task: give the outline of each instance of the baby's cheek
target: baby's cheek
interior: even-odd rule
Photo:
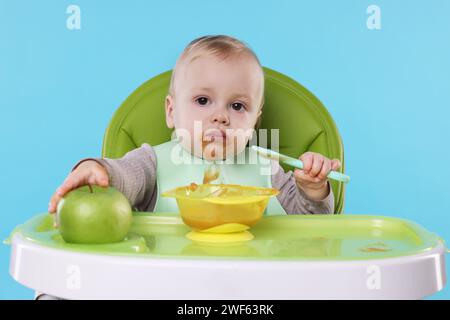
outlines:
[[[244,138],[237,138],[235,137],[232,142],[232,145],[235,146],[236,149],[238,153],[243,150],[244,150],[247,143],[248,139]]]
[[[224,153],[227,155],[231,155],[238,154],[245,149],[246,144],[245,139],[243,142],[242,140],[237,138],[238,137],[229,137],[231,138],[227,139],[226,143],[223,147],[224,149]]]

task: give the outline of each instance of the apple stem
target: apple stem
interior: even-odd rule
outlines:
[[[89,190],[90,188],[90,193],[93,193],[93,190],[90,184],[88,184]]]

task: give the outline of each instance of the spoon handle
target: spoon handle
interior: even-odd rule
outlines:
[[[253,145],[251,148],[262,156],[271,159],[279,160],[280,161],[291,166],[301,169],[303,169],[303,163],[300,159],[296,159],[279,153],[272,150]],[[331,179],[345,183],[347,183],[351,180],[349,176],[339,172],[335,171],[330,171],[327,177]]]

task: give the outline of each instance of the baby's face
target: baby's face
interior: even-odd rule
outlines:
[[[240,153],[245,147],[260,114],[264,82],[264,77],[261,69],[255,60],[246,55],[221,59],[212,55],[204,54],[199,56],[190,62],[184,62],[179,66],[175,75],[173,96],[168,95],[166,99],[166,121],[169,128],[175,127],[178,137],[181,137],[181,146],[196,156],[209,160],[217,160],[224,159],[229,155]]]

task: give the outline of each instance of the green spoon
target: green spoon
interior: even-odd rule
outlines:
[[[263,148],[252,144],[251,148],[265,158],[272,159],[280,161],[284,163],[303,170],[303,163],[301,160],[290,157],[286,155],[281,154],[272,150]],[[347,183],[350,181],[350,177],[346,175],[336,171],[330,171],[327,177],[331,179],[345,183]]]

